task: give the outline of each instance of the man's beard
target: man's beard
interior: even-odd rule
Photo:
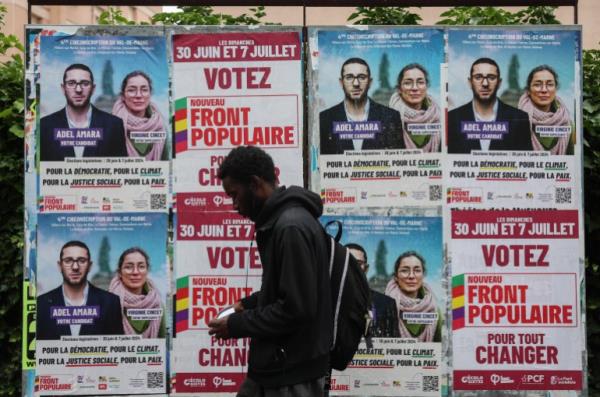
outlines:
[[[243,195],[241,204],[238,208],[238,212],[241,216],[249,219],[255,222],[264,205],[265,201],[259,199],[249,187],[246,187],[246,190]]]
[[[363,104],[366,102],[368,95],[368,90],[365,89],[359,98],[353,98],[349,92],[345,92],[345,96],[346,100],[353,103],[356,106]]]
[[[91,100],[91,94],[84,102],[83,104],[79,105],[73,103],[71,99],[67,97],[66,99],[68,106],[76,110],[82,110],[87,109],[90,104]]]
[[[80,287],[86,284],[87,282],[87,278],[89,271],[88,269],[85,273],[82,273],[82,277],[81,277],[79,282],[73,282],[65,275],[64,271],[61,271],[61,272],[63,276],[63,282],[68,285],[72,287]]]
[[[499,86],[498,85],[488,98],[483,98],[478,94],[476,90],[473,90],[473,94],[476,100],[483,105],[490,105],[494,103],[496,101],[497,97],[497,92],[499,88]]]
[[[251,192],[251,200],[249,200],[249,205],[248,207],[250,212],[247,217],[255,223],[261,211],[264,206],[264,201],[260,200]]]

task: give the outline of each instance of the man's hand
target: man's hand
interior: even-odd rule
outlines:
[[[209,335],[214,335],[218,339],[229,339],[229,332],[227,324],[228,316],[221,318],[215,318],[210,321],[208,325],[209,327]]]
[[[233,307],[236,313],[238,312],[242,312],[244,309],[244,308],[241,301],[236,301],[232,307]]]

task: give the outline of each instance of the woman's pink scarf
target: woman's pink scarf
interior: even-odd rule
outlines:
[[[154,309],[161,308],[161,300],[158,291],[152,281],[149,278],[145,281],[149,292],[145,295],[138,295],[131,292],[124,286],[118,274],[116,274],[109,284],[109,291],[119,296],[124,314],[129,309]],[[143,331],[142,336],[145,338],[157,338],[159,333],[162,316],[149,320],[149,326]],[[126,335],[136,335],[137,333],[131,325],[126,315],[123,315],[122,322]]]
[[[125,136],[127,152],[129,157],[142,157],[138,152],[129,137],[129,131],[165,131],[165,138],[152,144],[151,150],[144,156],[146,160],[156,161],[161,160],[162,153],[166,142],[166,132],[163,118],[154,103],[150,102],[151,113],[151,117],[139,117],[130,113],[121,97],[120,96],[113,106],[112,114],[122,119],[125,127]]]
[[[434,102],[432,97],[428,95],[425,101],[429,104],[428,109],[416,110],[405,104],[398,92],[394,92],[389,102],[389,106],[394,109],[399,111],[401,115],[403,130],[403,137],[406,149],[414,149],[418,148],[412,139],[406,128],[407,124],[417,124],[440,123],[440,110],[438,105]],[[441,142],[440,133],[436,133],[431,135],[429,140],[421,149],[425,152],[439,152]]]
[[[385,295],[389,296],[395,300],[399,313],[399,324],[400,336],[403,338],[414,338],[407,329],[402,318],[402,313],[407,312],[424,313],[437,312],[435,301],[432,291],[426,283],[421,284],[425,295],[422,299],[416,298],[411,298],[405,295],[399,287],[395,279],[391,279],[386,286]],[[433,341],[437,325],[438,320],[430,324],[426,324],[422,333],[417,336],[418,341],[429,342]]]
[[[535,151],[547,151],[539,141],[534,129],[536,125],[549,126],[563,126],[571,124],[570,116],[566,106],[561,99],[557,96],[555,100],[558,106],[556,112],[546,112],[537,108],[526,91],[519,99],[518,108],[528,113],[530,118],[531,128],[531,138],[533,147]],[[562,155],[566,154],[570,138],[570,134],[565,134],[559,138],[557,143],[549,151],[555,155]]]

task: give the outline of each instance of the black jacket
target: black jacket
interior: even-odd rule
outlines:
[[[112,293],[100,289],[89,283],[88,297],[85,306],[99,306],[99,317],[94,320],[93,324],[82,324],[79,335],[120,335],[124,334],[122,322],[120,300],[118,296]],[[57,324],[51,313],[52,307],[64,307],[65,303],[62,291],[62,285],[50,291],[37,297],[37,317],[36,321],[37,331],[36,337],[40,340],[58,340],[62,336],[70,336],[71,333],[69,324]]]
[[[401,149],[405,148],[402,132],[402,124],[400,114],[398,111],[379,104],[370,99],[368,121],[380,121],[382,125],[382,131],[376,135],[375,139],[364,139],[361,150],[396,149]],[[332,107],[321,112],[319,116],[320,122],[320,154],[343,154],[345,150],[353,150],[353,142],[349,139],[340,139],[333,132],[333,122],[348,121],[344,107],[344,101]]]
[[[531,135],[528,114],[518,109],[504,103],[498,99],[498,107],[496,121],[509,121],[509,132],[504,136],[502,140],[492,140],[490,144],[489,150],[505,150],[510,151],[533,150],[531,140]],[[469,153],[473,150],[481,150],[480,140],[476,139],[468,140],[461,131],[461,121],[475,121],[472,102],[466,104],[449,112],[448,117],[448,153]]]
[[[369,335],[373,337],[400,337],[398,317],[398,311],[395,300],[390,297],[371,289],[372,307],[372,320],[369,329]]]
[[[321,198],[316,194],[296,186],[278,188],[266,202],[256,221],[256,240],[263,268],[261,290],[241,301],[245,310],[231,315],[228,320],[229,333],[233,337],[251,337],[248,376],[265,387],[279,387],[308,381],[326,375],[329,367],[329,352],[332,341],[332,319],[327,247],[324,233],[317,219],[322,213]]]
[[[83,157],[128,157],[126,148],[124,127],[122,119],[92,106],[92,110],[90,124],[90,128],[98,128],[102,130],[103,134],[102,140],[98,140],[96,146],[87,146],[84,150]],[[54,139],[53,128],[69,128],[66,112],[66,107],[56,112],[42,118],[40,122],[40,161],[62,161],[67,157],[74,157],[75,153],[72,146],[61,146],[59,142]]]

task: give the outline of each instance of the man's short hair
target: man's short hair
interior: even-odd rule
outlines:
[[[370,72],[370,68],[368,64],[364,59],[355,57],[354,58],[350,58],[345,61],[342,65],[340,72],[340,76],[343,77],[343,71],[345,66],[349,64],[355,64],[353,63],[360,64],[366,66],[369,77],[371,76]]]
[[[76,69],[83,70],[89,73],[90,75],[90,79],[93,84],[94,80],[93,74],[90,68],[86,65],[78,63],[74,64],[72,64],[65,69],[63,76],[63,84],[66,80],[66,75],[68,71]]]
[[[218,171],[218,177],[222,180],[227,177],[229,177],[243,184],[249,184],[252,176],[258,176],[268,183],[274,185],[276,181],[275,167],[272,159],[265,151],[255,146],[240,146],[230,151],[221,164]]]
[[[355,243],[349,243],[345,245],[346,248],[351,249],[357,250],[363,253],[364,254],[365,262],[368,262],[368,258],[366,250],[360,245]]]
[[[478,64],[490,64],[495,66],[497,70],[498,74],[498,79],[500,79],[500,69],[497,63],[493,59],[485,57],[482,57],[473,62],[470,69],[470,76],[472,76],[473,72],[474,66]]]
[[[75,239],[64,244],[61,249],[59,259],[62,259],[64,249],[70,247],[79,247],[85,249],[87,253],[88,259],[89,260],[91,259],[90,255],[90,251],[87,245],[84,243]]]

